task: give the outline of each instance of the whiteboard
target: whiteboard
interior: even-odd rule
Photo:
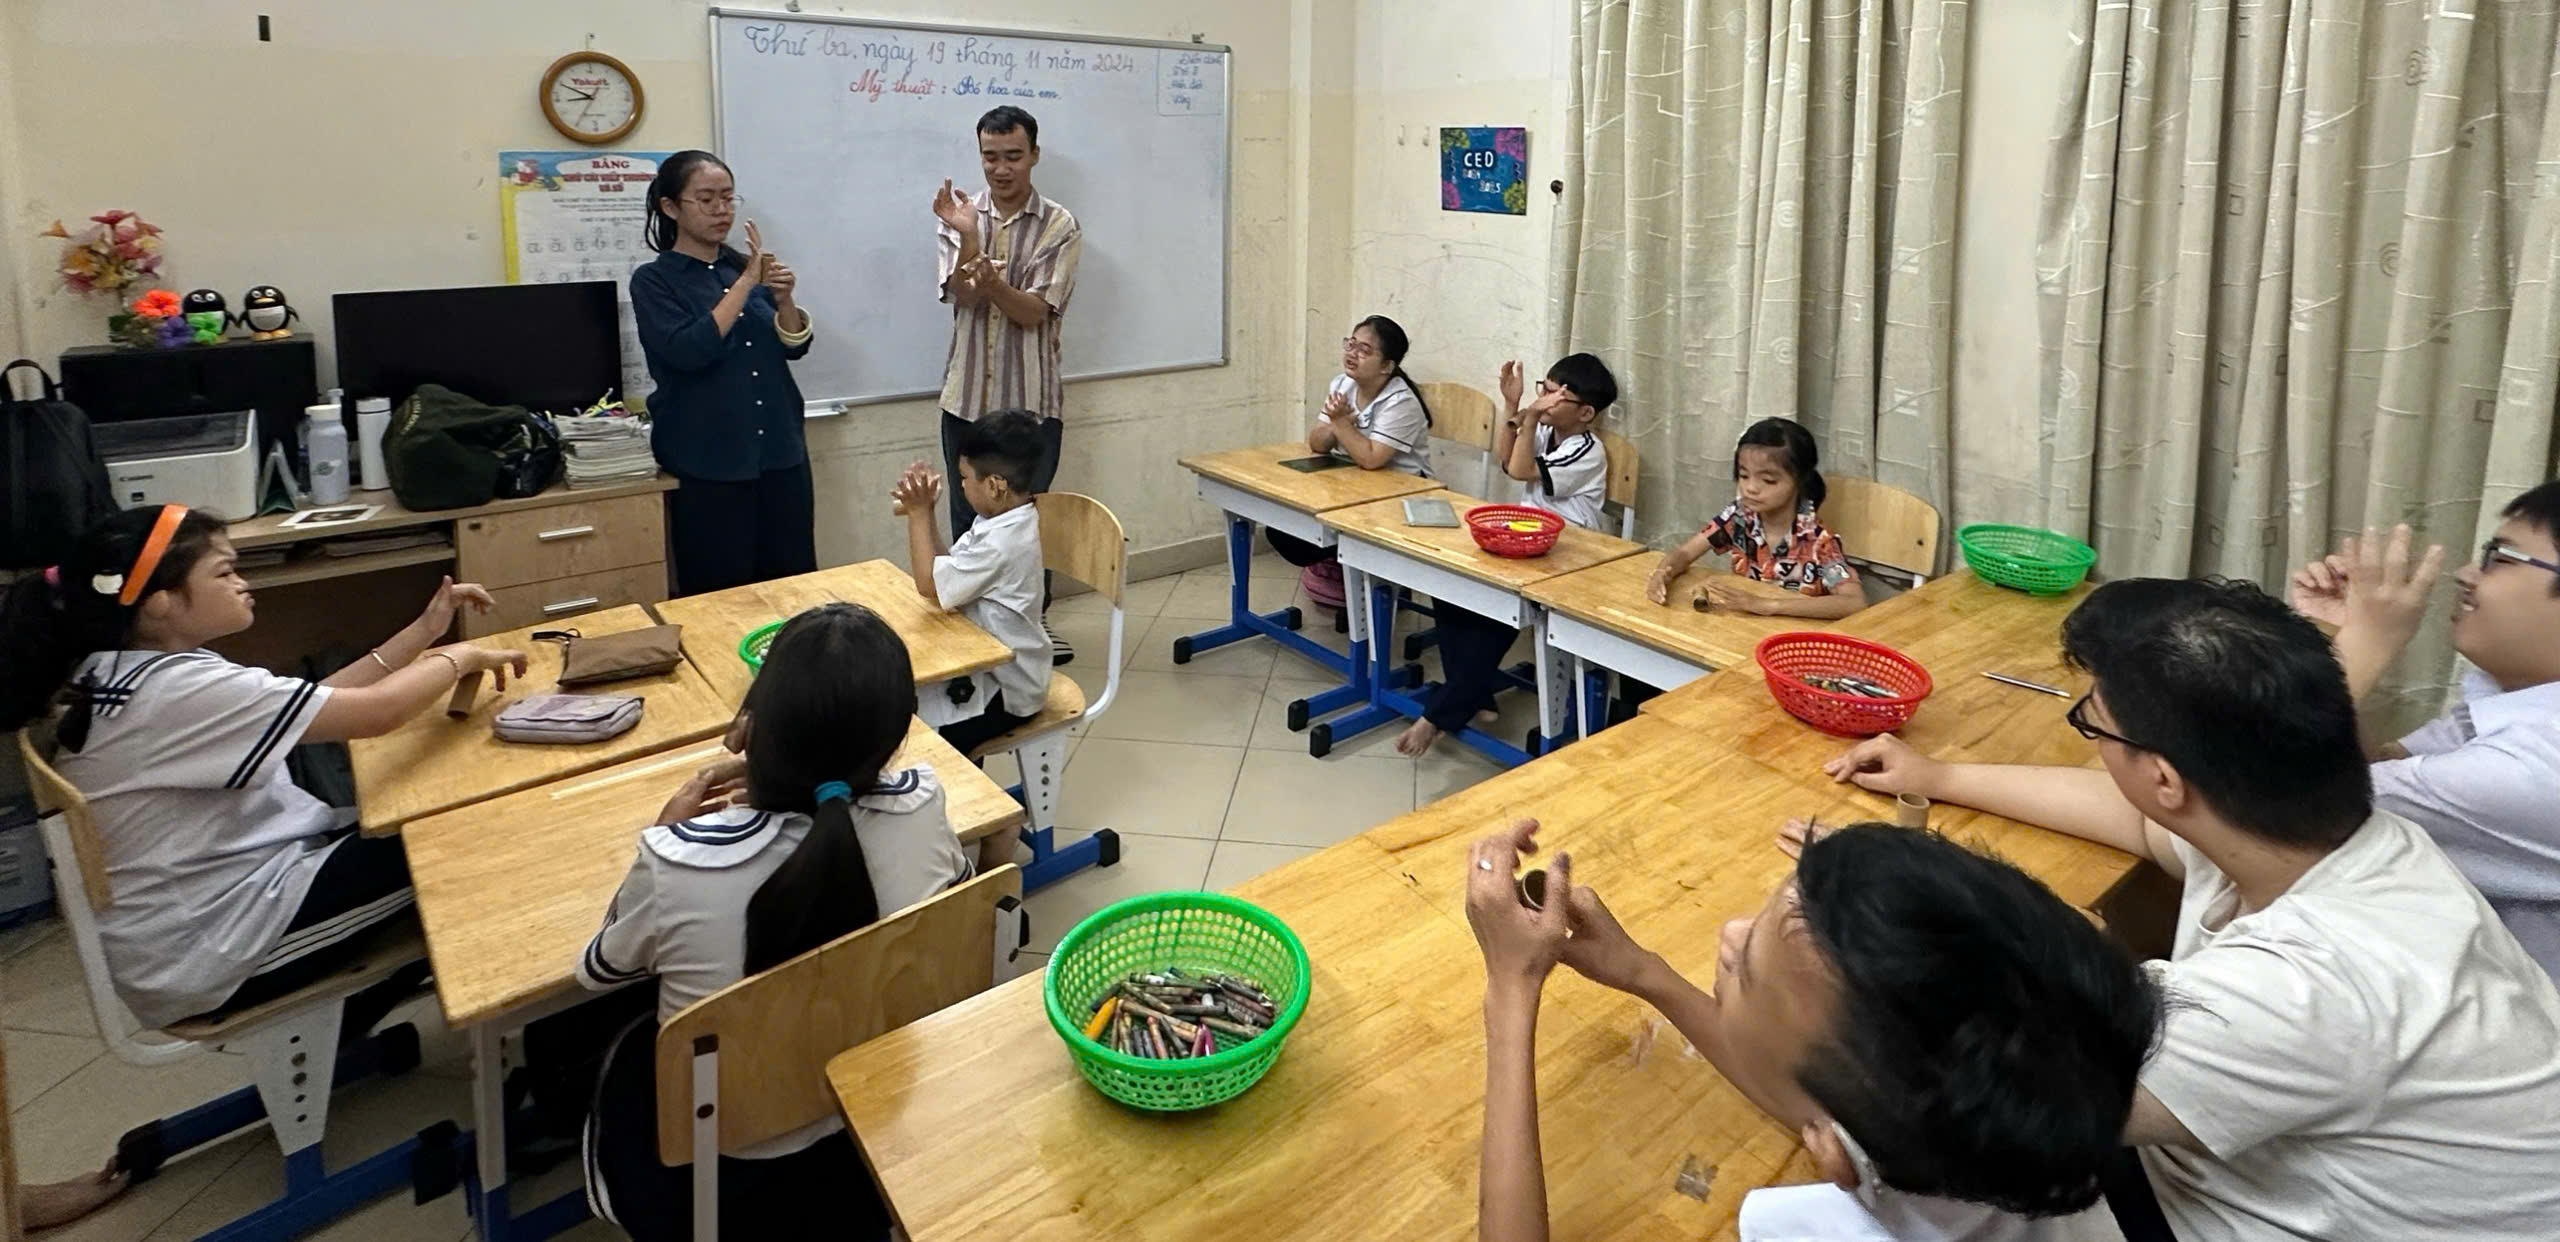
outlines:
[[[939,395],[953,317],[938,297],[933,194],[946,177],[960,190],[983,190],[974,128],[979,115],[1001,103],[1021,105],[1039,121],[1042,157],[1031,178],[1037,191],[1071,210],[1084,231],[1080,266],[1061,332],[1064,373],[1070,380],[1223,364],[1226,360],[1229,132],[1228,49],[1218,45],[1139,42],[713,7],[711,19],[715,139],[767,247],[791,265],[820,336],[794,373],[813,413],[864,402]]]

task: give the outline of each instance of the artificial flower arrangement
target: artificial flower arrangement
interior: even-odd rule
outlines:
[[[168,348],[192,343],[195,331],[181,311],[181,299],[169,289],[152,289],[137,297],[124,312],[109,316],[110,335],[117,343],[137,348],[157,347]]]
[[[90,217],[93,226],[74,236],[58,219],[42,235],[66,240],[58,270],[65,287],[79,293],[118,293],[132,285],[146,283],[158,273],[162,260],[161,229],[129,211],[114,210]]]
[[[113,210],[90,217],[91,226],[75,235],[58,220],[41,235],[65,240],[57,272],[65,288],[84,294],[105,293],[122,298],[127,290],[148,285],[158,274],[164,258],[160,229],[130,211]],[[132,347],[172,347],[190,342],[193,334],[181,312],[180,299],[171,291],[153,288],[141,293],[124,309],[108,317],[109,335],[116,343]]]

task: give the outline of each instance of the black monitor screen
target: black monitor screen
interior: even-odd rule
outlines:
[[[622,384],[616,283],[601,280],[550,284],[526,284],[336,294],[333,300],[338,382],[348,403],[364,397],[385,396],[397,406],[421,383],[437,383],[478,401],[557,413],[585,407]]]

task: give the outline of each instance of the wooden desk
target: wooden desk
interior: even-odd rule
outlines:
[[[1177,638],[1172,658],[1185,664],[1193,655],[1259,635],[1343,678],[1345,684],[1293,703],[1291,719],[1301,722],[1365,700],[1366,625],[1354,629],[1352,653],[1340,653],[1295,633],[1304,616],[1294,606],[1259,615],[1252,610],[1248,589],[1254,527],[1260,525],[1319,547],[1334,547],[1336,535],[1316,518],[1318,513],[1351,505],[1432,491],[1438,484],[1421,476],[1386,470],[1366,471],[1348,463],[1315,472],[1299,472],[1279,463],[1313,456],[1303,442],[1289,442],[1182,458],[1181,464],[1195,473],[1199,497],[1219,507],[1226,517],[1230,591],[1228,624]]]
[[[1433,599],[1535,632],[1540,723],[1528,751],[1467,728],[1457,738],[1507,766],[1520,763],[1548,740],[1563,740],[1574,695],[1568,662],[1556,657],[1543,633],[1543,611],[1526,601],[1522,593],[1534,584],[1644,552],[1642,544],[1567,524],[1551,551],[1533,558],[1502,557],[1482,550],[1465,527],[1417,527],[1406,524],[1400,498],[1320,513],[1319,520],[1338,533],[1348,599],[1369,602],[1353,612],[1382,634],[1374,646],[1368,708],[1311,729],[1310,752],[1322,757],[1335,741],[1400,718],[1418,718],[1423,710],[1417,699],[1395,688],[1389,665],[1393,615],[1372,598],[1372,579],[1425,592]],[[1485,501],[1441,489],[1420,498],[1444,500],[1461,514]],[[1354,620],[1355,645],[1364,637],[1362,622]]]
[[[1981,675],[1993,670],[2067,690],[2074,698],[2087,690],[2087,678],[2065,667],[2058,652],[2058,627],[2087,589],[2058,597],[2031,596],[1986,584],[1967,572],[1958,572],[1832,624],[1832,630],[1884,642],[1920,662],[1930,672],[1934,691],[1899,735],[1926,753],[1956,760],[2075,765],[2093,762],[2096,750],[2062,721],[2071,701],[1995,682]],[[1777,707],[1755,667],[1744,666],[1646,702],[1642,713],[1712,732],[1722,742],[1782,771],[1811,772],[1850,743],[1807,727]]]
[[[1197,455],[1181,459],[1180,464],[1198,475],[1205,499],[1221,502],[1207,493],[1213,483],[1269,502],[1290,514],[1313,514],[1349,506],[1433,491],[1441,485],[1427,478],[1392,470],[1365,470],[1347,462],[1330,469],[1302,473],[1279,463],[1315,456],[1301,440]],[[1311,524],[1290,522],[1299,529],[1287,531],[1313,542],[1321,541],[1323,530]],[[1277,525],[1246,513],[1264,525]]]
[[[689,663],[667,674],[597,686],[588,693],[641,696],[646,702],[639,725],[605,742],[579,745],[518,744],[496,739],[493,720],[505,706],[526,697],[557,692],[563,648],[558,642],[531,642],[532,632],[556,626],[534,626],[477,640],[483,647],[524,649],[530,659],[527,676],[511,680],[503,695],[484,685],[470,714],[460,721],[447,716],[440,704],[389,734],[349,743],[362,826],[375,836],[396,831],[405,823],[721,733],[733,715]],[[655,624],[637,605],[577,617],[573,627],[590,637],[626,632]]]
[[[1717,669],[1749,664],[1754,647],[1770,633],[1825,628],[1831,623],[1793,617],[1761,616],[1721,609],[1699,613],[1689,601],[1713,578],[1757,595],[1782,596],[1794,593],[1694,564],[1672,581],[1669,605],[1654,605],[1645,589],[1667,553],[1628,556],[1530,585],[1522,594],[1547,612],[1546,637],[1555,647],[1581,661],[1625,674],[1659,689],[1673,689]]]
[[[416,821],[402,833],[444,1016],[453,1028],[480,1023],[574,989],[573,966],[630,866],[639,834],[690,774],[724,754],[716,738]],[[1016,828],[1024,821],[1023,808],[919,720],[894,763],[929,765],[942,785],[951,827],[965,841]]]
[[[1577,879],[1598,887],[1633,934],[1695,980],[1712,979],[1720,924],[1754,911],[1791,866],[1773,844],[1778,821],[1793,814],[1849,819],[1867,794],[1787,779],[1664,720],[1626,723],[1236,889],[1288,922],[1307,945],[1315,976],[1309,1007],[1271,1073],[1246,1096],[1204,1113],[1157,1117],[1114,1106],[1083,1083],[1040,1012],[1040,979],[1021,979],[845,1053],[828,1067],[851,1126],[903,1223],[917,1242],[996,1236],[1069,1240],[1144,1237],[1472,1239],[1483,1077],[1481,960],[1463,923],[1464,858],[1468,842],[1521,814],[1542,819],[1542,847],[1574,852]],[[1732,1238],[1741,1195],[1758,1186],[1815,1179],[1793,1133],[1763,1116],[1641,1003],[1559,970],[1547,987],[1538,1056],[1548,1188],[1557,1236],[1581,1239]],[[1950,829],[2022,856],[2071,900],[2086,899],[2129,857],[1977,815]],[[1704,1203],[1674,1191],[1673,1177],[1692,1158],[1716,1174]],[[983,1152],[1014,1153],[990,1173]]]
[[[918,593],[910,573],[889,560],[871,560],[778,580],[668,601],[654,609],[665,622],[684,626],[684,652],[722,703],[734,706],[742,701],[753,674],[738,654],[739,643],[754,630],[824,603],[857,603],[880,615],[907,644],[919,685],[995,668],[1014,658],[1011,649],[960,614],[929,606]]]

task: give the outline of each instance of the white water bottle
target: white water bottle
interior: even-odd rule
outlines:
[[[339,404],[325,403],[307,407],[307,454],[312,502],[316,505],[327,506],[344,502],[348,494],[348,438]]]
[[[367,397],[359,400],[356,405],[359,474],[357,487],[362,490],[380,490],[391,487],[383,454],[383,441],[391,417],[389,400],[383,397]]]

